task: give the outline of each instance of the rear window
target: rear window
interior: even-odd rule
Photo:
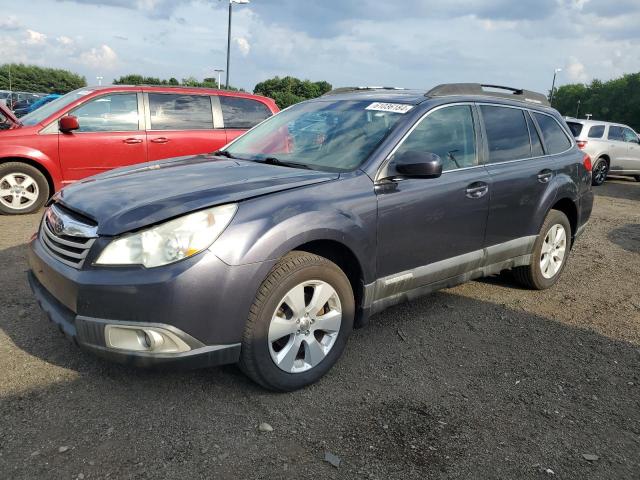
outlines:
[[[591,126],[588,133],[588,138],[602,138],[603,134],[604,134],[605,126],[603,125],[594,125],[596,126]]]
[[[573,122],[567,122],[567,124],[572,133],[573,136],[577,138],[582,132],[583,127],[583,123]]]
[[[190,95],[149,93],[148,96],[152,130],[192,130],[213,129],[213,117],[210,97],[202,95]]]
[[[542,143],[537,130],[529,114],[525,114],[527,121],[528,126],[531,139],[531,151],[533,157],[539,157],[544,155]]]
[[[571,142],[565,132],[556,120],[552,117],[548,115],[537,113],[533,113],[536,119],[542,133],[543,139],[546,147],[547,153],[552,155],[563,152],[570,148]]]
[[[271,111],[261,102],[246,98],[224,96],[220,96],[220,100],[225,128],[234,129],[249,129],[261,122],[272,115]]]
[[[523,110],[515,108],[511,108],[482,105],[481,107],[482,116],[484,121],[489,149],[489,163],[494,163],[527,158],[531,157],[531,150],[529,134]]]

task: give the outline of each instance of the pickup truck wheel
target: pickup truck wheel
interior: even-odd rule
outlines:
[[[593,167],[592,172],[592,186],[599,186],[603,184],[606,180],[609,169],[609,164],[604,158],[600,158]]]
[[[305,252],[293,251],[277,263],[261,286],[251,308],[242,344],[240,367],[251,378],[263,387],[278,391],[292,391],[314,383],[330,370],[342,353],[353,326],[355,307],[354,297],[349,280],[341,269],[326,258]]]
[[[557,210],[551,210],[544,221],[537,239],[534,245],[530,265],[514,268],[514,276],[519,282],[530,288],[540,290],[549,288],[557,282],[566,265],[571,245],[571,227],[568,219],[565,214]]]
[[[41,172],[30,165],[18,162],[7,162],[0,165],[0,212],[4,214],[27,214],[35,212],[43,206],[49,197],[49,188],[47,180]]]

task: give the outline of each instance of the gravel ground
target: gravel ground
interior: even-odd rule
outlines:
[[[272,394],[253,385],[234,366],[187,372],[145,371],[109,364],[77,349],[46,321],[33,300],[26,282],[25,243],[35,229],[39,216],[0,217],[0,262],[2,274],[0,297],[0,479],[276,478],[506,478],[639,479],[640,467],[640,183],[620,179],[599,187],[592,222],[575,248],[560,283],[547,292],[522,290],[505,275],[466,284],[389,310],[373,318],[369,327],[355,331],[340,362],[319,384],[293,394]],[[340,459],[337,467],[324,460],[327,452]],[[258,426],[266,421],[274,431],[264,432]]]

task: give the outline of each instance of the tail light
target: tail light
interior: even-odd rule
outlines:
[[[583,164],[585,168],[588,172],[591,172],[592,170],[592,164],[591,159],[589,155],[585,153],[583,159]]]
[[[579,140],[575,142],[580,149],[584,149],[586,147],[587,143],[587,141],[585,140]]]

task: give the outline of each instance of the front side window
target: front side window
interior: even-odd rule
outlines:
[[[213,129],[213,116],[210,97],[203,95],[193,95],[148,93],[151,128],[151,130],[194,130]]]
[[[547,153],[551,155],[563,152],[571,147],[571,142],[565,132],[556,120],[551,116],[539,113],[533,113],[542,133],[543,139],[546,147]]]
[[[249,129],[261,122],[272,115],[271,111],[262,103],[258,101],[246,98],[224,96],[220,96],[220,101],[225,128],[232,129]]]
[[[623,136],[625,141],[628,142],[634,143],[638,143],[639,140],[637,134],[632,130],[628,128],[624,128],[623,131]]]
[[[72,110],[69,114],[77,116],[80,125],[79,132],[101,132],[134,131],[138,130],[138,102],[136,93],[128,93],[124,94],[114,94],[101,96],[91,100]]]
[[[622,127],[612,125],[609,128],[608,136],[608,140],[620,141],[624,141],[624,139],[622,131]]]
[[[411,151],[437,154],[443,160],[443,171],[453,170],[477,165],[476,142],[472,110],[470,105],[458,105],[438,109],[427,115],[407,137],[395,152],[395,156]]]
[[[605,126],[603,125],[595,125],[590,127],[588,134],[588,138],[592,138],[597,139],[602,138],[603,134],[604,134]]]
[[[359,101],[314,100],[295,105],[268,119],[240,137],[224,150],[237,158],[259,161],[279,161],[319,170],[332,171],[351,171],[361,165],[384,139],[406,112],[412,109],[411,105],[382,103],[373,101]],[[389,109],[388,105],[398,107]]]
[[[524,111],[520,109],[495,106],[482,105],[480,107],[485,126],[489,151],[489,163],[495,163],[528,158],[531,156],[531,150],[528,127],[525,120]]]

